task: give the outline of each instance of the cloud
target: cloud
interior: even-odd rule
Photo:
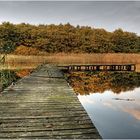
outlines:
[[[74,25],[86,25],[94,27],[104,28],[110,31],[112,31],[119,27],[124,29],[125,30],[139,33],[140,35],[139,23],[140,25],[140,1],[135,2],[133,1],[52,1],[54,2],[48,1],[0,1],[0,21],[10,21],[15,23],[26,22],[34,24],[45,23],[45,24],[49,24],[53,23],[54,24],[65,23],[69,22]]]
[[[140,108],[136,108],[130,109],[131,108],[127,108],[123,109],[124,111],[132,115],[135,119],[140,120]]]

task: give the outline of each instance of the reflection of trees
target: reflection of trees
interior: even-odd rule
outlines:
[[[140,85],[140,75],[139,73],[131,72],[95,72],[70,72],[72,73],[67,73],[67,77],[68,81],[70,84],[74,89],[76,93],[81,93],[79,94],[83,95],[91,93],[95,93],[97,92],[102,93],[106,90],[111,90],[115,93],[119,94],[122,91],[127,91],[132,90],[136,87],[139,87]]]

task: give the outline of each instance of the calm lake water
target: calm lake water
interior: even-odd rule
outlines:
[[[91,93],[88,95],[78,95],[78,97],[80,101],[86,110],[90,117],[92,121],[95,125],[102,137],[106,139],[112,138],[114,139],[118,138],[120,139],[124,138],[129,139],[135,139],[140,138],[140,88],[136,88],[131,91],[120,92],[119,94],[116,94],[109,90],[107,90],[102,93]]]

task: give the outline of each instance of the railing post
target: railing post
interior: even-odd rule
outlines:
[[[99,71],[100,71],[100,66],[96,66],[96,70]]]
[[[131,65],[127,65],[126,68],[127,71],[131,71],[132,68]]]
[[[85,70],[88,71],[89,70],[89,66],[85,66]]]
[[[77,70],[80,71],[81,70],[81,66],[77,66]]]

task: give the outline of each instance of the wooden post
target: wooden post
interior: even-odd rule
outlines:
[[[89,70],[89,66],[85,66],[85,70],[88,71]]]
[[[113,65],[110,65],[110,71],[113,71]]]
[[[69,66],[66,66],[66,70],[69,71]]]
[[[74,70],[74,66],[69,66],[69,70],[73,70],[72,71]]]
[[[100,71],[100,66],[96,66],[96,70],[99,71]]]
[[[131,65],[127,65],[126,68],[127,71],[131,71]]]
[[[70,71],[71,70],[71,66],[68,66],[68,70]]]
[[[107,66],[103,66],[103,70],[107,71],[105,70],[107,70]]]
[[[122,66],[118,65],[118,71],[121,71],[121,67]]]
[[[131,70],[135,71],[136,69],[136,65],[134,64],[132,65],[131,66]]]
[[[77,66],[77,70],[80,71],[81,71],[81,66]]]
[[[91,66],[91,70],[93,71],[94,70],[94,66]]]
[[[122,65],[122,71],[125,71],[125,67],[126,66]]]

